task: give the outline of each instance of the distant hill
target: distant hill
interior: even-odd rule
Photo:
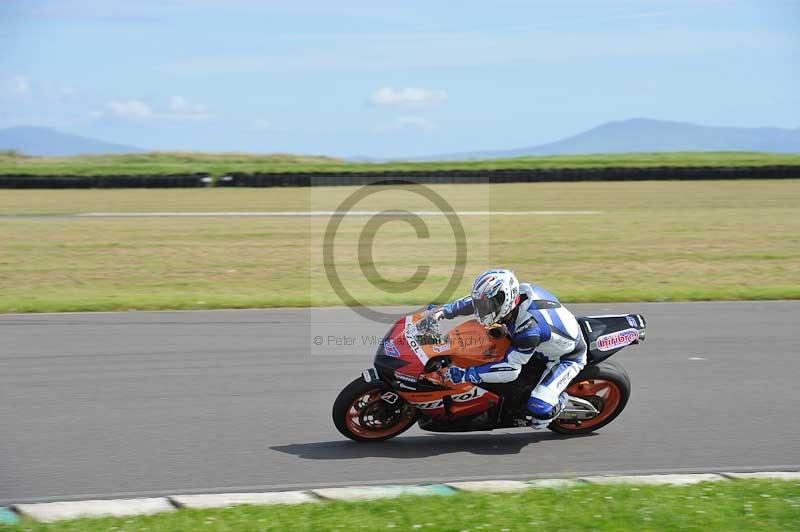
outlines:
[[[784,153],[800,153],[800,129],[768,128],[741,128],[705,126],[688,123],[637,118],[628,120],[609,122],[584,132],[553,142],[536,146],[505,150],[456,153],[418,158],[413,160],[453,160],[499,158],[541,155],[612,153],[711,151],[746,151]]]
[[[527,156],[674,152],[716,152],[735,151],[773,153],[800,153],[800,129],[770,128],[738,128],[705,126],[688,123],[637,118],[628,120],[609,122],[573,136],[542,145],[505,150],[464,152],[394,160],[421,161],[457,161],[475,159],[491,159]],[[20,126],[0,130],[0,150],[14,150],[27,155],[42,156],[61,156],[142,153],[144,149],[63,133],[53,129],[41,127]],[[363,157],[350,160],[364,162],[378,162],[384,160]]]
[[[98,140],[60,132],[50,128],[26,126],[20,126],[0,130],[0,150],[14,150],[26,155],[41,156],[64,156],[100,154],[140,153],[146,151],[140,148],[118,144],[110,143]]]

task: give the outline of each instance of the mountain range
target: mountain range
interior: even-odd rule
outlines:
[[[60,132],[51,128],[27,126],[18,126],[0,130],[0,150],[12,150],[26,155],[37,156],[70,156],[77,155],[139,153],[147,151],[140,148],[107,142],[95,139]]]
[[[703,126],[689,123],[638,118],[609,122],[575,135],[541,145],[505,150],[462,152],[423,157],[414,160],[457,160],[503,158],[542,155],[666,152],[685,151],[747,151],[785,153],[800,153],[800,128],[791,129],[768,127],[755,128]]]
[[[793,129],[769,127],[754,128],[705,126],[689,123],[638,118],[609,122],[575,135],[541,145],[506,150],[462,152],[404,159],[419,161],[484,159],[542,155],[692,151],[747,151],[785,153],[800,153],[800,128]],[[147,151],[137,147],[122,145],[60,132],[53,129],[41,127],[19,126],[0,130],[0,150],[15,150],[27,155],[42,156],[64,156],[88,154],[102,154],[137,153]]]

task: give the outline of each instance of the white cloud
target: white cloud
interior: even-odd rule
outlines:
[[[75,87],[59,81],[36,79],[32,79],[23,75],[13,75],[6,77],[0,77],[0,98],[24,101],[29,104],[40,105],[56,102],[64,102],[70,100],[74,100],[79,97],[80,91]]]
[[[133,99],[125,100],[110,100],[103,111],[97,110],[89,112],[92,118],[100,118],[107,115],[124,120],[137,122],[154,121],[166,121],[205,120],[212,117],[206,105],[191,102],[182,96],[171,96],[165,107],[159,108],[145,101]]]
[[[44,99],[51,101],[63,101],[76,100],[80,95],[80,91],[74,86],[59,81],[47,80],[37,82],[31,92]]]
[[[16,94],[21,95],[26,95],[30,90],[30,86],[28,81],[26,77],[22,76],[15,76],[11,78],[11,85],[12,89]]]
[[[422,106],[438,104],[446,100],[448,96],[446,91],[440,89],[408,88],[395,88],[387,86],[380,88],[373,93],[370,98],[370,102],[375,105],[396,106]]]
[[[29,95],[31,91],[31,84],[27,77],[18,75],[5,78],[0,78],[0,95],[15,97],[25,97]]]
[[[436,127],[435,123],[425,118],[417,116],[402,116],[396,118],[393,122],[386,124],[375,129],[376,132],[381,133],[388,133],[406,130],[413,130],[426,133],[433,131]]]
[[[139,100],[113,100],[107,103],[107,107],[112,115],[124,119],[139,121],[147,120],[154,117],[154,111],[150,105]]]
[[[177,118],[197,119],[202,120],[210,117],[207,106],[203,104],[192,103],[180,96],[171,96],[169,103],[169,114]]]

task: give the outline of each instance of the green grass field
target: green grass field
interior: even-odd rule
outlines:
[[[762,299],[800,298],[800,180],[751,181],[598,183],[565,183],[431,186],[457,210],[531,210],[598,211],[602,214],[547,216],[462,216],[469,251],[456,296],[467,292],[474,276],[491,265],[512,267],[521,279],[539,282],[567,301],[640,301]],[[0,312],[268,307],[342,304],[326,278],[321,250],[327,218],[143,218],[93,219],[21,217],[0,219]],[[419,238],[407,222],[393,221],[376,229],[374,245],[358,240],[368,218],[346,218],[337,234],[334,258],[344,286],[364,304],[422,304],[436,298],[451,277],[456,256],[453,234],[445,217],[425,217],[429,238]],[[203,211],[283,211],[334,210],[356,187],[299,189],[59,190],[0,190],[0,214],[44,214],[86,212]],[[412,191],[381,189],[355,208],[365,210],[397,209],[436,210]],[[407,280],[420,264],[430,268],[427,280],[415,289],[389,293],[374,272],[362,273],[358,253],[371,250],[377,273],[390,281]]]
[[[174,512],[143,517],[84,519],[44,524],[28,521],[0,528],[11,531],[95,532],[106,531],[246,531],[409,530],[451,531],[596,530],[606,531],[657,530],[731,530],[746,531],[797,530],[800,519],[800,482],[767,480],[708,483],[685,487],[627,486],[581,486],[556,490],[538,489],[517,493],[489,494],[461,493],[449,496],[407,497],[354,503],[338,502],[310,503],[293,506],[242,506],[211,510],[179,510]]]
[[[27,157],[0,152],[0,180],[4,174],[57,175],[144,175],[205,172],[217,177],[229,172],[373,171],[410,170],[480,169],[561,168],[684,166],[737,166],[800,165],[800,154],[774,154],[751,152],[694,152],[549,156],[453,162],[413,162],[357,163],[326,157],[283,155],[215,154],[193,153],[156,153],[147,154],[61,157]]]

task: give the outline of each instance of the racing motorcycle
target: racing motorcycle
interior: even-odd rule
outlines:
[[[524,367],[518,379],[509,383],[454,384],[445,377],[450,364],[464,368],[500,361],[505,355],[511,341],[504,326],[496,325],[487,328],[474,319],[464,322],[446,334],[442,333],[438,321],[427,311],[400,318],[390,329],[377,349],[373,365],[341,391],[333,405],[333,422],[344,436],[357,441],[380,441],[395,437],[418,423],[422,430],[437,432],[489,431],[494,429],[520,427],[531,424],[526,402],[545,369],[545,362],[535,357]],[[588,348],[587,365],[565,389],[570,399],[560,414],[547,428],[561,434],[581,434],[594,431],[613,421],[626,406],[630,393],[630,379],[624,367],[608,358],[626,346],[645,340],[646,321],[638,314],[577,317]]]

